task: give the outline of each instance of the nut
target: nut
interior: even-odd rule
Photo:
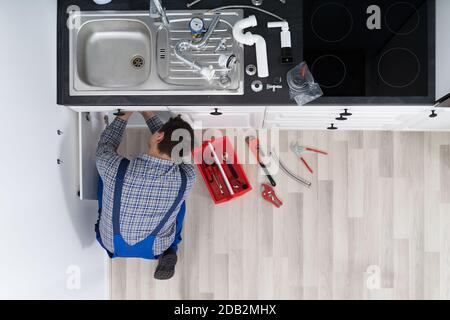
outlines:
[[[256,80],[252,82],[251,87],[254,92],[259,92],[263,90],[263,84],[260,80]]]
[[[255,66],[256,65],[250,64],[246,66],[246,71],[247,75],[252,76],[254,76],[257,72],[257,67]]]
[[[221,75],[219,79],[219,83],[221,87],[225,88],[231,85],[231,78],[227,75]]]

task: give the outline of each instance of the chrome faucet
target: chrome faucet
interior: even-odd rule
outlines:
[[[167,17],[165,9],[162,5],[161,0],[150,0],[150,13],[149,11],[150,17],[161,17],[162,22],[167,28],[169,25],[169,21]]]

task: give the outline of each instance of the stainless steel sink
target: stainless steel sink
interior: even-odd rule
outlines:
[[[213,78],[209,80],[175,57],[175,47],[178,42],[192,40],[189,28],[189,22],[194,17],[199,17],[204,20],[207,28],[212,18],[212,14],[205,11],[166,11],[170,24],[166,28],[160,21],[150,18],[147,11],[137,12],[116,12],[108,11],[75,13],[74,17],[81,23],[70,31],[70,95],[238,95],[243,94],[244,76],[244,48],[232,38],[232,25],[243,17],[243,10],[227,10],[220,13],[220,21],[211,37],[205,46],[199,50],[186,51],[186,56],[205,66],[212,66],[215,72]],[[237,63],[233,68],[219,67],[219,55],[229,56],[231,53],[237,56]],[[229,80],[224,84],[223,79]]]
[[[79,79],[90,86],[110,88],[118,88],[138,86],[143,83],[149,78],[151,69],[151,35],[146,25],[138,21],[128,20],[95,20],[87,23],[81,28],[77,38],[77,68]]]

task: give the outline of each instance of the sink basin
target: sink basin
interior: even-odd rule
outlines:
[[[110,88],[122,88],[138,86],[143,83],[149,78],[151,69],[151,35],[146,25],[138,21],[128,20],[95,20],[87,23],[82,26],[79,31],[77,41],[77,69],[80,80],[91,86]]]
[[[227,10],[219,12],[220,20],[213,34],[205,46],[200,49],[188,49],[184,55],[202,66],[214,69],[214,77],[207,79],[180,60],[175,54],[175,47],[179,42],[192,41],[189,25],[190,20],[195,17],[203,19],[207,28],[214,15],[203,10],[195,11],[167,11],[167,16],[170,22],[168,26],[164,26],[159,20],[150,18],[147,11],[130,12],[104,11],[76,12],[73,17],[79,21],[78,25],[70,31],[70,95],[207,95],[244,95],[244,48],[232,38],[232,25],[243,17],[243,10]],[[219,66],[220,55],[228,56],[233,54],[237,57],[237,64],[231,69]],[[226,82],[221,81],[225,78]]]

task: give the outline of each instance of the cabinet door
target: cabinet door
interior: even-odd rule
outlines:
[[[96,161],[95,157],[99,136],[106,126],[106,124],[110,119],[104,117],[108,114],[99,112],[89,113],[81,112],[79,115],[79,169],[80,191],[80,199],[85,200],[97,200],[97,192],[98,172],[96,166]]]
[[[174,114],[182,114],[185,119],[196,129],[205,128],[262,128],[264,117],[265,107],[246,107],[220,107],[216,109],[215,107],[188,107],[184,108],[180,107],[173,108],[169,107],[169,110]]]
[[[156,111],[154,112],[162,111],[160,112],[168,111],[168,107],[166,106],[119,106],[121,107],[113,106],[67,106],[71,109],[77,112],[97,112],[112,113],[116,112],[119,108],[124,111]]]
[[[423,111],[424,107],[386,106],[354,106],[350,107],[338,106],[309,106],[296,109],[288,108],[277,108],[275,107],[267,108],[265,123],[266,128],[294,129],[311,130],[325,130],[331,126],[343,130],[401,130],[403,124],[416,116]],[[346,110],[352,116],[339,117]]]
[[[416,131],[450,131],[450,109],[437,108],[435,111],[436,117],[430,117],[432,110],[428,110],[427,112],[423,112],[409,122],[406,127],[407,130]]]

